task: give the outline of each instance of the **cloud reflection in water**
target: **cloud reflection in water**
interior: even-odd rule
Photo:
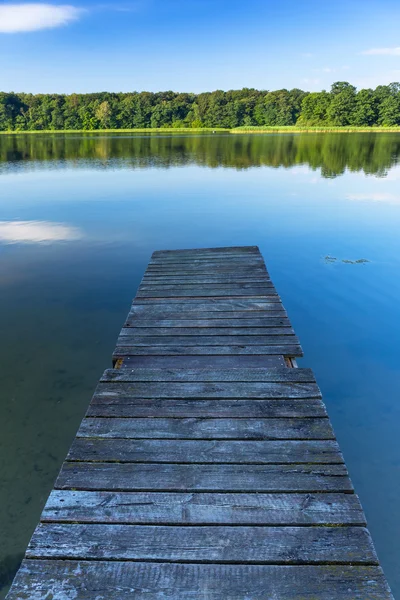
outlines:
[[[82,232],[77,228],[61,223],[45,221],[0,221],[0,242],[7,243],[46,243],[58,241],[74,241],[82,238]]]

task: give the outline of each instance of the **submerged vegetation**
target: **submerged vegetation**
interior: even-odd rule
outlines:
[[[375,89],[357,89],[348,82],[335,82],[329,92],[325,91],[309,93],[299,89],[271,91],[248,89],[225,91],[219,90],[200,94],[167,92],[152,93],[148,92],[75,94],[67,95],[52,94],[0,93],[0,131],[47,131],[72,130],[77,131],[151,129],[204,129],[267,128],[296,127],[307,128],[344,127],[348,128],[365,127],[400,127],[400,83],[379,86]]]

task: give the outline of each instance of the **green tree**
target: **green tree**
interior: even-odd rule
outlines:
[[[312,126],[326,125],[327,119],[327,112],[331,102],[331,95],[324,90],[321,92],[314,92],[307,95],[303,98],[301,106],[301,116],[299,117],[298,124]]]
[[[327,110],[327,119],[329,124],[335,126],[343,126],[350,125],[353,120],[353,114],[355,110],[356,102],[356,87],[346,82],[335,82],[331,88],[331,101]]]
[[[110,124],[111,110],[109,102],[105,100],[99,104],[95,111],[95,116],[100,124],[101,128],[105,129],[109,128]]]

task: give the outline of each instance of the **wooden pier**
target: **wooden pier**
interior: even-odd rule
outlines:
[[[355,494],[311,369],[296,368],[295,358],[303,353],[257,247],[226,248],[154,252],[118,340],[114,356],[114,368],[104,372],[43,512],[7,600],[380,600],[393,598],[379,564],[360,504]]]

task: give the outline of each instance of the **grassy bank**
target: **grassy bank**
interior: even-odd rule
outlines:
[[[379,127],[375,126],[371,127],[313,127],[291,126],[273,126],[269,127],[261,126],[253,126],[249,127],[244,126],[230,129],[224,128],[168,128],[116,129],[76,130],[34,130],[26,131],[22,130],[14,131],[0,131],[0,135],[26,135],[49,134],[99,134],[122,133],[153,133],[174,134],[215,133],[247,134],[262,133],[361,133],[359,132],[377,133],[400,132],[400,126],[392,127]]]
[[[264,127],[266,126],[253,127],[255,126],[250,127],[242,126],[230,130],[230,132],[238,134],[243,133],[332,133],[339,132],[337,133],[380,132],[400,132],[400,126],[392,127],[379,127],[375,126],[371,127],[358,127],[352,126],[328,127],[318,126],[314,127],[298,126]]]
[[[38,134],[87,134],[110,133],[202,133],[223,132],[227,133],[233,131],[225,128],[178,128],[174,127],[168,128],[162,127],[164,128],[147,128],[125,129],[107,129],[85,130],[34,130],[26,131],[22,130],[16,131],[0,131],[0,134],[27,134],[31,135]]]

